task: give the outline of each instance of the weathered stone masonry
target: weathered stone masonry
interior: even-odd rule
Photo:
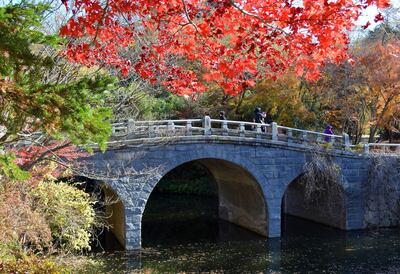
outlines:
[[[278,142],[267,142],[242,140],[229,138],[200,136],[189,140],[180,140],[158,143],[149,143],[145,144],[133,143],[118,147],[110,147],[106,153],[97,153],[89,159],[94,163],[96,168],[101,170],[108,169],[113,170],[133,168],[137,170],[148,167],[162,166],[162,173],[148,181],[141,178],[121,178],[104,182],[109,187],[120,197],[124,209],[123,220],[119,220],[118,230],[114,231],[127,250],[133,250],[141,247],[141,219],[150,194],[160,179],[171,170],[180,165],[192,161],[201,161],[210,171],[214,176],[218,184],[220,217],[227,220],[269,237],[279,237],[281,230],[281,211],[282,199],[290,183],[302,174],[303,166],[310,155],[310,149],[306,147],[292,146]],[[345,213],[341,224],[329,223],[327,224],[348,230],[365,228],[364,220],[366,201],[362,186],[368,176],[368,160],[362,156],[346,152],[337,152],[333,156],[342,171],[342,185],[345,195]]]

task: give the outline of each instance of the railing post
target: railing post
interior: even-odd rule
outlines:
[[[293,139],[293,134],[292,129],[287,129],[287,137],[288,143],[292,143]]]
[[[174,133],[175,128],[175,124],[173,122],[169,121],[168,120],[167,131],[169,133]]]
[[[368,144],[364,144],[364,152],[365,154],[369,153],[369,144],[367,143]]]
[[[191,136],[192,134],[192,123],[191,121],[187,121],[186,124],[186,134],[187,136]]]
[[[335,144],[335,138],[336,137],[332,136],[331,135],[329,143],[332,145],[333,148]]]
[[[350,144],[349,135],[347,133],[343,133],[343,142],[345,150],[350,150]]]
[[[148,129],[148,137],[151,138],[152,137],[153,125],[150,123],[149,122]]]
[[[256,139],[260,139],[261,137],[262,130],[261,129],[261,124],[257,124],[256,129]]]
[[[277,124],[276,122],[272,122],[271,126],[272,134],[272,140],[277,141],[278,139],[278,129]]]
[[[204,116],[202,125],[204,129],[204,135],[211,135],[211,118],[208,116]]]
[[[302,134],[302,143],[305,144],[309,141],[308,140],[307,132],[303,131]]]
[[[241,137],[245,137],[245,127],[244,123],[240,123],[239,126],[239,136]]]
[[[228,125],[227,121],[223,121],[222,124],[222,131],[223,129],[222,135],[227,136],[228,134]]]
[[[134,126],[135,128],[134,120],[132,119],[128,119],[127,128],[127,134],[132,133],[130,132],[134,132]]]

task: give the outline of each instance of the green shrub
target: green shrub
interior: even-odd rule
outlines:
[[[93,206],[95,201],[88,194],[69,184],[56,182],[50,175],[47,179],[20,182],[16,181],[0,179],[0,273],[70,273],[64,263],[59,262],[54,255],[72,252],[90,248],[91,231],[96,223],[95,212]]]
[[[53,257],[38,256],[32,252],[23,250],[19,244],[13,243],[15,244],[4,245],[0,243],[0,273],[28,273],[33,274],[38,273],[71,273],[71,269],[69,269],[63,265],[56,262]]]
[[[64,183],[46,182],[41,182],[35,187],[31,189],[30,196],[33,197],[35,210],[41,213],[47,221],[50,227],[52,236],[58,246],[65,250],[72,251],[77,251],[83,249],[90,249],[90,232],[95,220],[95,212],[93,208],[94,200],[86,193],[73,186]]]
[[[327,150],[329,150],[333,149],[333,144],[331,143],[323,143],[318,145],[321,145],[319,146]]]
[[[360,143],[356,144],[354,147],[353,146],[351,150],[355,152],[359,152],[364,150],[364,144]]]

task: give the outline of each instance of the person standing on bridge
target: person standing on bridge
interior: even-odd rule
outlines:
[[[264,113],[262,112],[260,107],[256,107],[254,111],[254,115],[253,122],[255,123],[259,123],[264,124],[264,119],[266,115],[262,114]],[[262,132],[265,132],[265,127],[261,127]]]
[[[326,128],[323,133],[326,134],[333,135],[334,133],[332,129],[333,128],[332,126],[328,124]],[[331,137],[327,136],[325,136],[325,142],[329,143],[331,141]]]
[[[225,114],[225,112],[224,111],[220,111],[219,114],[219,120],[227,120]]]

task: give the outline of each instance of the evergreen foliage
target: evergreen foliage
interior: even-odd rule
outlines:
[[[65,270],[49,256],[65,252],[74,252],[90,248],[93,227],[100,224],[96,218],[93,207],[94,201],[90,196],[72,185],[58,182],[54,174],[61,174],[57,165],[48,160],[37,162],[41,155],[33,155],[35,151],[51,155],[54,142],[60,142],[68,155],[74,153],[74,149],[64,147],[71,144],[89,147],[93,143],[98,143],[101,149],[105,150],[107,141],[111,133],[110,119],[113,111],[103,106],[109,91],[114,87],[115,79],[101,71],[91,74],[86,68],[70,65],[60,54],[65,46],[65,41],[57,35],[46,35],[42,24],[50,6],[41,2],[23,1],[16,3],[12,1],[0,8],[0,272],[15,273],[60,273]],[[16,150],[21,150],[21,133],[28,134],[40,131],[48,142],[39,146],[33,143],[17,155],[24,154],[27,158],[22,160],[13,155]],[[23,164],[30,166],[25,170],[20,169]]]
[[[105,149],[105,143],[111,133],[111,127],[107,121],[111,116],[111,110],[101,107],[108,89],[112,87],[115,79],[106,75],[92,76],[83,74],[79,75],[74,79],[62,80],[67,72],[61,66],[60,57],[51,56],[42,52],[56,51],[64,41],[56,35],[46,35],[40,30],[43,14],[49,6],[42,4],[36,4],[26,1],[17,4],[10,4],[0,8],[0,124],[5,128],[5,132],[0,138],[0,144],[18,139],[18,133],[25,131],[30,132],[40,130],[60,139],[67,138],[75,144],[88,144],[94,142],[99,143],[102,149]],[[54,74],[48,79],[48,74]]]

